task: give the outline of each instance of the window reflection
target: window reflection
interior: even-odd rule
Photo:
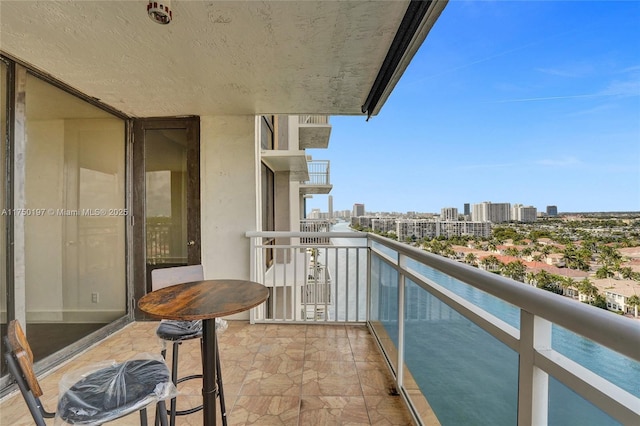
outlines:
[[[40,339],[47,343],[34,349],[36,359],[46,356],[118,318],[126,314],[125,236],[126,212],[125,205],[125,126],[122,120],[29,74],[26,85],[26,104],[25,209],[40,214],[24,216],[25,242],[27,333],[45,336],[53,329],[58,331],[59,338]]]

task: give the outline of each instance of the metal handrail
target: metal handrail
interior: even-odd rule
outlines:
[[[597,309],[528,285],[515,285],[513,280],[458,262],[370,233],[369,238],[423,264],[446,274],[480,290],[492,295],[534,315],[538,316],[640,362],[640,323],[601,309]]]
[[[520,283],[498,275],[418,249],[409,245],[370,233],[358,232],[284,232],[280,231],[262,232],[246,232],[246,237],[295,238],[305,237],[326,238],[368,238],[414,260],[448,275],[511,304],[534,315],[538,316],[640,362],[640,323],[611,313],[601,309],[597,309],[528,285],[514,285]]]

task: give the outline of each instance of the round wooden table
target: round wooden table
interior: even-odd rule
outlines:
[[[268,289],[261,284],[252,281],[228,279],[218,279],[190,282],[167,287],[145,294],[138,302],[138,307],[144,312],[157,318],[176,320],[203,320],[203,352],[202,356],[203,370],[203,424],[207,426],[216,424],[216,360],[216,335],[215,318],[221,317],[245,311],[262,303],[268,298]]]

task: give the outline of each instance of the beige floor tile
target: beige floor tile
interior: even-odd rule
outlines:
[[[302,383],[302,395],[344,396],[362,396],[362,390],[358,378],[358,374],[354,362],[339,362],[305,361]]]
[[[315,396],[302,396],[299,424],[307,426],[323,425],[348,425],[353,426],[370,424],[366,406],[363,397],[345,397]]]
[[[251,425],[268,426],[272,425],[295,426],[299,424],[300,400],[299,396],[241,396],[237,400],[228,418],[230,425]]]
[[[300,395],[303,371],[303,361],[297,361],[281,360],[277,358],[272,359],[256,360],[252,366],[246,377],[240,392],[241,395],[271,395],[275,396],[280,395],[285,396]]]
[[[394,395],[395,387],[375,341],[365,325],[330,325],[260,324],[252,325],[245,321],[227,321],[227,328],[218,335],[225,399],[229,425],[285,425],[298,426],[321,425],[411,425],[411,418],[400,397]],[[127,326],[41,379],[45,395],[41,400],[49,410],[55,409],[60,380],[67,372],[95,364],[99,360],[122,360],[142,352],[159,355],[163,345],[155,334],[158,322],[137,322]],[[0,400],[0,426],[26,426],[34,424],[20,394]],[[179,351],[179,376],[201,373],[201,355],[199,338],[181,343]],[[201,381],[190,380],[179,384],[178,408],[183,409],[201,405]],[[177,426],[202,426],[202,411],[177,418]],[[139,414],[133,414],[108,424],[122,426],[139,425]],[[435,417],[425,400],[420,405],[430,421]],[[167,344],[167,364],[172,362],[171,344]],[[149,424],[153,424],[154,410],[152,406],[148,414]],[[216,411],[220,423],[221,415],[219,404]],[[47,425],[53,425],[53,420],[48,420]],[[411,397],[419,399],[419,394]]]
[[[349,339],[345,337],[338,337],[334,338],[307,338],[305,353],[305,361],[353,361],[353,355],[350,344]]]
[[[366,396],[364,397],[371,424],[372,425],[412,425],[413,423],[411,418],[400,396]]]

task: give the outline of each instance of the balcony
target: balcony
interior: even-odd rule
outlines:
[[[519,425],[572,424],[589,425],[640,424],[640,322],[608,312],[371,234],[348,232],[247,232],[251,245],[251,278],[270,288],[270,300],[251,311],[251,321],[231,321],[219,339],[230,424],[285,424],[335,424],[351,422],[363,424],[466,424]],[[44,379],[46,406],[54,405],[59,378],[66,369],[82,366],[94,359],[122,358],[136,352],[160,349],[153,333],[155,322],[133,323]],[[1,424],[28,424],[28,412],[18,395],[0,404]],[[199,364],[198,342],[181,350],[181,359],[187,370]],[[198,386],[182,388],[182,404],[194,405],[201,396]],[[331,238],[325,244],[311,245],[298,243],[302,239]],[[188,418],[188,424],[199,424],[198,414]],[[286,244],[266,245],[265,241],[292,241]],[[267,252],[274,262],[266,267]]]
[[[303,150],[263,150],[261,153],[261,160],[274,172],[290,172],[290,181],[297,181],[304,182],[310,179],[307,163],[307,156]]]
[[[299,145],[300,149],[307,149],[311,148],[316,149],[324,149],[328,147],[331,130],[331,126],[329,123],[329,117],[325,115],[298,115],[299,131]]]
[[[330,181],[330,160],[307,160],[308,175],[308,179],[300,183],[300,187],[299,190],[301,194],[329,194],[333,187]]]
[[[640,424],[640,323],[587,305],[371,234],[346,232],[340,233],[250,233],[246,235],[252,239],[252,278],[274,289],[269,300],[254,312],[256,322],[267,324],[366,324],[383,353],[397,390],[409,408],[416,424],[432,424],[434,417],[443,425],[476,424],[534,425],[555,424],[604,425],[623,424]],[[316,260],[327,267],[331,279],[327,292],[331,298],[305,299],[310,283],[289,272],[306,269],[309,259],[299,255],[311,248],[302,244],[263,246],[263,238],[286,238],[331,238],[330,243],[312,246]],[[264,250],[281,251],[274,258],[288,260],[266,268],[262,259]],[[317,317],[308,312],[322,312]]]

